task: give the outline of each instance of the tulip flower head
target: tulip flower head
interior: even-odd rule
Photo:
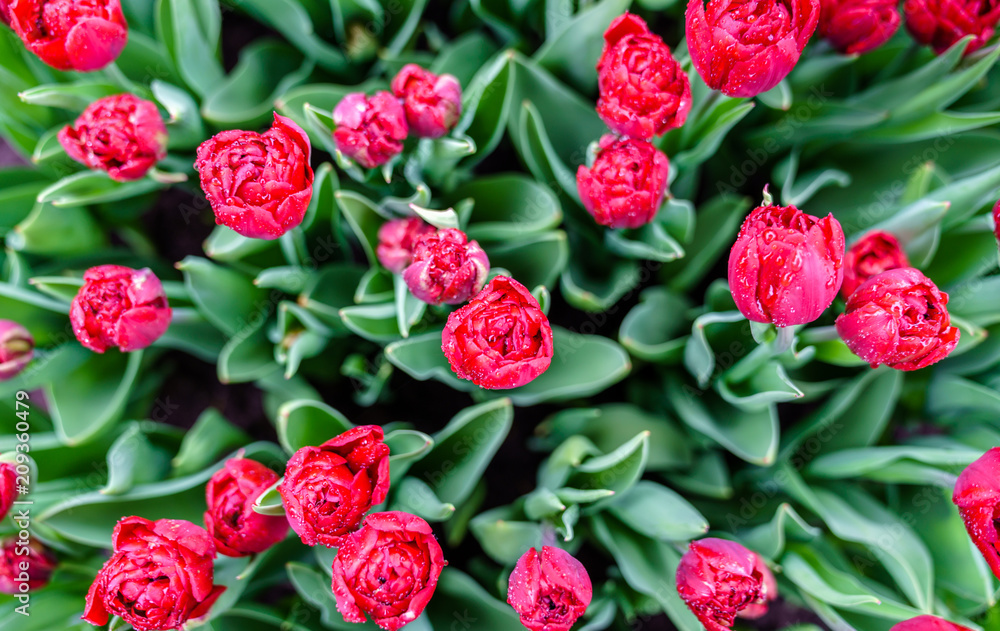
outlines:
[[[568,631],[585,612],[592,599],[593,592],[591,580],[584,566],[568,552],[556,547],[543,546],[540,552],[532,547],[519,559],[508,581],[508,602],[519,614],[522,625],[533,631]]]
[[[967,45],[963,54],[967,55],[981,48],[990,40],[1000,19],[1000,3],[995,0],[905,0],[904,7],[906,27],[916,41],[932,47],[937,54],[941,54],[967,35],[972,35],[973,39]]]
[[[469,241],[466,234],[459,229],[447,228],[423,237],[416,242],[411,263],[403,272],[403,277],[412,294],[419,299],[431,305],[450,304],[462,304],[483,288],[490,268],[489,260],[485,252],[476,241]]]
[[[820,13],[820,0],[707,0],[689,0],[686,12],[686,38],[693,65],[708,86],[732,97],[752,97],[772,89],[785,78],[797,63],[802,52],[817,26]]]
[[[669,170],[669,163],[666,156],[647,141],[616,137],[609,134],[601,138],[593,166],[580,165],[577,172],[577,184],[581,202],[598,224],[614,228],[636,228],[651,222],[655,217],[666,194]]]
[[[346,95],[331,114],[336,127],[333,137],[337,147],[344,155],[352,159],[365,168],[375,168],[388,162],[403,150],[403,143],[409,132],[405,108],[391,92],[381,91],[369,98],[364,93],[353,93]]]
[[[1000,447],[994,447],[968,466],[959,476],[954,489],[953,500],[957,507],[972,540],[984,557],[996,577],[1000,578],[1000,533],[998,533],[998,520],[1000,520]]]
[[[454,127],[460,118],[462,97],[461,86],[455,77],[447,74],[439,76],[428,71],[415,64],[406,64],[392,81],[392,93],[402,100],[407,122],[410,130],[419,137],[436,138],[443,136]]]
[[[660,37],[650,32],[645,22],[634,14],[626,13],[613,20],[604,35],[605,46],[597,66],[600,96],[597,106],[597,113],[611,129],[618,133],[635,139],[646,140],[683,125],[692,105],[689,79]]]
[[[751,212],[744,222],[730,254],[728,270],[729,285],[738,309],[750,320],[784,327],[813,322],[832,304],[843,282],[844,270],[845,238],[839,222],[831,215],[821,219],[803,212],[793,206],[774,206],[765,192],[765,203]]]
[[[888,270],[909,267],[909,261],[896,238],[892,234],[882,231],[874,231],[865,235],[849,248],[845,256],[844,279],[840,295],[847,301],[853,292],[870,278]]]
[[[160,281],[150,269],[136,270],[118,265],[104,265],[88,269],[83,276],[84,283],[71,304],[70,319],[75,335],[82,345],[97,353],[103,353],[110,347],[116,347],[123,352],[135,351],[149,346],[165,333],[171,324],[172,312]]]
[[[851,351],[874,367],[884,364],[899,370],[909,371],[921,369],[943,359],[958,345],[960,330],[951,325],[947,308],[948,296],[918,270],[909,267],[886,271],[871,278],[854,291],[848,300],[845,313],[836,319],[837,332]]]
[[[28,49],[49,65],[58,70],[84,72],[100,70],[114,61],[125,47],[128,37],[128,29],[119,0],[7,0],[5,9],[0,9],[6,16],[6,20]]]
[[[246,458],[232,458],[227,461],[222,468],[213,475],[206,486],[206,504],[208,508],[204,515],[206,529],[213,538],[219,553],[231,557],[246,556],[262,552],[283,539],[289,528],[288,520],[282,515],[275,516],[259,514],[253,510],[253,501],[277,481],[279,476],[262,464]]]
[[[379,262],[392,273],[400,273],[412,262],[414,249],[418,241],[425,236],[432,234],[437,230],[418,217],[410,217],[391,220],[383,224],[378,231],[378,245],[376,251]]]
[[[893,0],[823,0],[818,33],[833,45],[841,53],[850,55],[867,53],[883,45],[895,34],[902,22],[897,2]]]
[[[19,323],[9,320],[0,320],[0,382],[14,378],[30,363],[34,355],[34,339],[28,330]],[[4,511],[0,511],[1,516]]]

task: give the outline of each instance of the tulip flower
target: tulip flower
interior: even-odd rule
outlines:
[[[6,20],[28,49],[49,65],[59,70],[85,72],[100,70],[114,61],[125,47],[128,37],[128,29],[119,0],[7,0],[6,5]]]
[[[73,124],[60,131],[58,137],[60,143],[71,158],[91,168],[107,171],[111,178],[118,181],[139,180],[167,154],[167,129],[156,104],[129,94],[121,94],[100,99],[89,106]]]
[[[820,0],[708,0],[707,7],[704,0],[689,0],[686,12],[686,38],[693,65],[708,86],[732,97],[752,97],[776,87],[792,70],[817,26],[820,12]]]
[[[585,612],[592,599],[593,592],[591,580],[584,566],[568,552],[556,547],[543,546],[541,552],[532,547],[519,559],[508,581],[508,602],[520,616],[521,624],[532,631],[568,631]]]
[[[219,553],[231,557],[246,556],[262,552],[283,539],[289,528],[288,520],[282,515],[275,516],[259,514],[253,510],[253,501],[277,481],[279,476],[262,464],[246,458],[232,458],[227,461],[222,468],[213,475],[206,486],[206,504],[208,509],[204,514],[206,529],[213,538]]]
[[[891,628],[890,631],[971,631],[968,627],[962,626],[931,615],[922,615],[898,623]]]
[[[414,248],[420,239],[436,232],[435,228],[417,217],[389,220],[379,228],[378,235],[379,242],[376,251],[379,262],[387,269],[396,274],[400,273],[412,262]]]
[[[344,97],[334,110],[332,115],[336,128],[333,135],[337,148],[346,156],[354,160],[364,168],[374,168],[386,163],[401,152],[409,130],[405,108],[391,92],[380,91],[370,98],[362,93],[351,93]]]
[[[455,77],[447,74],[438,76],[414,64],[406,64],[392,80],[391,88],[394,95],[403,100],[403,106],[410,131],[419,137],[436,138],[443,136],[454,127],[460,118],[462,97],[461,86]]]
[[[989,41],[1000,19],[1000,4],[992,0],[905,0],[904,7],[906,27],[916,41],[932,47],[937,54],[941,54],[967,35],[975,36],[967,45],[963,54],[967,55],[979,49]]]
[[[0,320],[0,381],[10,380],[16,376],[31,362],[34,355],[34,339],[28,330],[19,323],[9,320]]]
[[[160,281],[150,269],[136,270],[118,265],[104,265],[88,269],[84,275],[84,283],[71,304],[70,317],[74,333],[82,345],[98,353],[103,353],[110,347],[116,347],[125,352],[146,348],[158,339],[170,327],[172,312]]]
[[[27,541],[14,537],[0,541],[0,593],[12,595],[40,589],[48,583],[57,561],[52,552],[39,542],[34,540]]]
[[[1000,579],[1000,537],[997,520],[1000,515],[1000,447],[994,447],[963,470],[956,482],[952,499],[956,505],[972,540],[984,557],[995,576]]]
[[[655,217],[666,194],[669,169],[669,163],[666,156],[647,141],[625,138],[619,139],[610,134],[602,137],[599,143],[599,148],[592,166],[581,165],[577,172],[577,184],[581,202],[598,224],[614,228],[636,228],[651,222]]]
[[[896,239],[892,234],[881,231],[874,231],[865,235],[849,248],[845,257],[844,280],[840,294],[846,301],[856,289],[870,278],[888,270],[909,267],[909,260]]]
[[[818,32],[839,51],[844,54],[862,54],[872,51],[886,43],[897,31],[902,21],[896,0],[823,0]]]
[[[248,238],[275,239],[301,224],[311,200],[314,173],[310,165],[311,144],[306,133],[290,119],[275,113],[273,127],[262,134],[249,131],[230,130],[219,133],[199,146],[195,166],[200,176],[201,186],[210,203],[218,224],[226,226]]]
[[[650,32],[645,22],[634,14],[626,13],[614,20],[604,34],[605,46],[597,66],[600,97],[597,106],[598,114],[612,130],[629,137],[646,140],[683,125],[692,105],[689,79],[660,37]]]
[[[958,345],[960,330],[951,325],[947,308],[948,296],[918,270],[909,267],[886,271],[865,281],[848,299],[845,313],[838,317],[836,323],[837,331],[851,351],[875,367],[884,364],[899,370],[909,371],[921,369],[943,359]]]
[[[427,522],[421,518],[404,512],[384,512],[368,515],[361,529],[345,537],[337,551],[333,564],[332,590],[339,611],[346,622],[363,623],[368,617],[382,630],[395,631],[415,620],[422,612],[432,597],[445,562],[443,552]]]
[[[784,327],[812,322],[832,303],[842,285],[845,239],[840,223],[831,215],[821,219],[804,213],[794,206],[783,207],[771,205],[769,197],[765,194],[765,203],[751,212],[744,222],[730,254],[728,270],[729,285],[738,309],[750,320]]]
[[[508,277],[498,276],[465,306],[450,314],[442,335],[442,349],[456,375],[487,389],[507,389],[525,385],[547,370],[553,356],[552,330],[547,317],[532,294],[520,283]]]
[[[466,234],[459,229],[449,228],[421,238],[414,246],[412,263],[403,271],[403,277],[412,294],[419,299],[431,305],[464,303],[484,286],[490,267],[489,258],[476,241],[468,241]]]

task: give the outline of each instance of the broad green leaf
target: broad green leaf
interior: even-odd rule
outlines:
[[[557,30],[546,38],[545,44],[536,52],[533,58],[539,65],[556,74],[565,78],[586,93],[593,92],[597,84],[596,61],[600,56],[604,44],[602,36],[612,20],[626,11],[632,0],[602,0],[561,23]]]
[[[682,358],[687,342],[687,337],[678,335],[685,332],[686,319],[682,315],[690,306],[686,298],[663,287],[653,287],[643,291],[640,297],[640,303],[631,309],[622,322],[619,333],[619,342],[634,356],[643,360],[661,363],[676,363]],[[669,312],[672,317],[662,317]]]
[[[519,174],[504,174],[475,178],[457,188],[450,199],[457,200],[472,198],[475,202],[471,223],[466,231],[470,239],[485,241],[503,241],[514,240],[557,227],[563,218],[558,198],[549,188],[533,179]]]
[[[108,481],[102,492],[109,495],[119,495],[132,489],[137,485],[154,482],[163,478],[170,468],[168,457],[164,450],[156,448],[146,436],[142,425],[137,422],[131,422],[108,449],[107,458]]]
[[[455,512],[455,505],[441,501],[430,486],[422,480],[411,476],[403,479],[395,495],[392,505],[393,510],[399,510],[417,515],[431,522],[438,522],[448,520]]]
[[[223,454],[249,442],[247,435],[231,423],[215,408],[209,408],[200,415],[194,425],[186,434],[179,450],[172,462],[174,476],[183,476],[192,474],[212,464]]]
[[[83,364],[57,383],[50,383],[45,388],[55,429],[64,443],[68,445],[75,445],[89,441],[108,429],[123,414],[142,362],[143,350],[125,354],[112,351],[104,355],[94,354]]]
[[[822,531],[808,524],[789,503],[782,503],[778,507],[770,522],[755,527],[740,533],[741,540],[753,550],[763,555],[769,559],[775,559],[784,552],[787,537],[791,537],[795,540],[809,541],[820,535]]]
[[[347,431],[353,427],[352,423],[338,411],[323,403],[309,400],[298,400],[286,403],[279,409],[277,427],[279,443],[290,454],[305,446],[317,446]]]
[[[222,19],[220,5],[212,0],[157,0],[156,23],[158,38],[165,46],[178,71],[188,85],[202,97],[211,94],[224,79],[224,72],[217,55],[220,40]]]
[[[531,547],[539,548],[542,544],[542,528],[538,523],[518,520],[506,506],[481,513],[470,521],[469,528],[480,544],[486,554],[496,562],[506,566],[513,566],[522,555]]]
[[[254,287],[251,279],[233,269],[221,266],[202,258],[189,256],[176,265],[183,273],[186,286],[193,301],[203,315],[228,336],[237,337],[246,336],[274,311],[277,303],[267,300],[266,293]]]
[[[626,492],[632,488],[644,472],[649,448],[649,431],[643,431],[626,443],[609,453],[589,458],[573,468],[566,482],[566,486],[577,489],[588,490],[611,490],[617,495]]]
[[[640,481],[627,492],[617,497],[607,505],[607,510],[633,530],[648,537],[662,541],[686,541],[701,537],[708,531],[709,525],[707,521],[695,508],[676,492],[662,485],[648,481]]]
[[[434,446],[429,453],[411,467],[409,476],[418,478],[427,483],[441,501],[457,506],[467,498],[510,430],[513,420],[513,408],[509,399],[503,398],[467,408],[453,417],[443,429],[433,436]]]

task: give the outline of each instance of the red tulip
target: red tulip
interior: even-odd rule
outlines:
[[[531,547],[518,561],[509,578],[507,602],[516,610],[520,617],[521,624],[532,631],[568,631],[585,612],[592,599],[592,583],[584,566],[568,552],[556,547],[543,546],[540,553]]]
[[[420,239],[435,232],[435,228],[417,217],[390,220],[379,228],[378,235],[379,241],[376,252],[379,261],[385,268],[394,273],[401,273],[412,261],[414,248]]]
[[[899,370],[909,371],[921,369],[943,359],[958,345],[960,330],[951,325],[947,309],[948,295],[937,288],[935,284],[916,269],[910,267],[890,270],[871,278],[857,289],[848,300],[846,310],[836,321],[837,331],[851,351],[874,367],[884,364]]]
[[[667,157],[647,141],[625,138],[619,139],[610,134],[602,137],[599,144],[599,149],[592,167],[581,165],[577,172],[578,193],[585,208],[595,219],[598,224],[614,228],[636,228],[646,224],[654,219],[665,197],[668,182],[669,164]]]
[[[794,67],[817,25],[820,12],[820,0],[708,0],[707,9],[704,0],[689,0],[686,13],[686,37],[693,64],[707,85],[731,97],[752,97],[775,87]]]
[[[415,620],[423,611],[435,591],[440,573],[446,564],[442,551],[428,523],[419,517],[403,512],[383,512],[368,515],[361,529],[345,537],[337,551],[333,566],[332,590],[337,602],[337,608],[346,622],[364,623],[367,616],[379,627],[388,631],[394,631]]]
[[[844,280],[841,291],[841,295],[846,301],[857,288],[870,278],[888,270],[911,266],[906,255],[893,235],[882,231],[873,231],[864,236],[848,249],[845,257],[844,274]]]
[[[119,521],[112,535],[113,553],[98,574],[87,595],[85,611],[82,619],[96,626],[107,625],[111,616],[118,615],[137,631],[157,631],[181,628],[186,622],[204,617],[225,588],[214,584],[213,561],[216,551],[212,538],[205,530],[187,521],[162,519],[155,522],[132,515]]]
[[[104,265],[88,269],[84,275],[84,283],[71,304],[70,317],[75,335],[82,345],[98,353],[104,353],[110,347],[117,347],[123,352],[138,350],[149,346],[165,333],[171,324],[172,313],[160,281],[149,269],[136,270],[118,265]]]
[[[125,47],[128,37],[128,31],[119,0],[8,0],[6,10],[10,25],[28,49],[39,57],[45,63],[59,70],[85,72],[99,70],[113,62]]]
[[[461,86],[455,77],[447,74],[438,76],[414,64],[406,64],[392,80],[391,88],[394,95],[403,100],[403,105],[410,131],[419,137],[436,138],[443,136],[455,126],[461,114],[462,97]]]
[[[1000,579],[1000,535],[997,521],[1000,517],[1000,447],[994,447],[968,466],[958,477],[952,499],[958,508],[970,536],[986,560],[995,575]]]
[[[121,94],[101,99],[88,106],[72,126],[67,126],[59,132],[58,140],[70,157],[92,169],[106,170],[112,179],[123,181],[140,179],[167,154],[167,130],[156,104],[129,94]]]
[[[9,5],[12,0],[0,0],[0,21],[4,24],[9,26],[11,21]]]
[[[262,515],[253,510],[253,501],[277,481],[279,476],[261,463],[244,458],[234,458],[228,460],[223,467],[213,475],[206,486],[206,502],[208,509],[204,514],[206,529],[213,538],[219,553],[231,557],[247,556],[261,552],[283,539],[289,528],[288,520],[283,516]]]
[[[34,339],[28,330],[18,323],[10,320],[0,320],[0,381],[12,379],[20,373],[32,360],[34,353]],[[1,516],[4,511],[0,511]]]
[[[450,314],[442,335],[442,349],[453,370],[459,378],[468,379],[481,387],[491,389],[508,389],[525,385],[547,370],[553,356],[552,330],[547,317],[532,294],[520,283],[508,277],[498,276],[466,305]]]
[[[605,46],[597,66],[600,95],[596,111],[609,127],[619,133],[633,138],[647,140],[684,124],[692,103],[689,79],[660,37],[650,32],[645,22],[635,14],[625,13],[614,20],[604,34]]]
[[[767,611],[767,601],[776,598],[776,582],[760,556],[735,542],[714,538],[706,538],[691,542],[689,550],[682,557],[676,573],[676,584],[680,596],[708,631],[722,631],[732,628],[736,616],[754,618],[759,617]]]
[[[967,55],[981,48],[992,36],[1000,18],[1000,3],[995,0],[905,0],[904,7],[906,26],[913,38],[922,44],[931,46],[938,55],[942,53],[967,35],[973,35],[963,54]]]
[[[819,34],[826,39],[840,52],[846,54],[862,54],[872,51],[886,43],[897,31],[902,21],[896,0],[822,0],[822,10],[819,25]]]
[[[891,628],[890,631],[972,631],[968,628],[931,615],[922,615],[917,617],[898,623]]]
[[[729,285],[738,308],[749,320],[774,324],[780,327],[809,323],[818,318],[833,301],[842,283],[845,239],[839,222],[831,215],[821,219],[804,213],[793,206],[782,207],[771,205],[767,199],[765,204],[752,211],[745,221],[730,254],[728,271]]]
[[[350,93],[337,105],[332,114],[336,128],[333,135],[337,147],[343,154],[368,169],[381,166],[403,151],[403,142],[408,135],[408,126],[404,107],[391,92],[381,91],[369,98],[362,93]]]
[[[14,502],[18,498],[16,466],[14,463],[6,461],[0,461],[0,520],[3,520],[12,507]]]
[[[234,130],[221,132],[199,146],[195,166],[200,175],[201,186],[211,205],[218,224],[226,226],[248,238],[275,239],[301,224],[311,200],[314,174],[310,164],[311,145],[305,132],[290,119],[275,113],[273,127],[262,134],[254,132]]]
[[[484,286],[490,267],[489,258],[476,241],[468,241],[465,233],[458,229],[448,228],[423,237],[414,246],[412,263],[403,270],[403,277],[412,294],[420,300],[432,305],[464,303]]]
[[[46,586],[57,563],[55,556],[39,542],[12,537],[0,542],[0,593],[14,595],[36,590]]]
[[[384,501],[389,489],[389,448],[383,441],[383,429],[377,425],[355,427],[317,447],[309,446],[299,449],[288,462],[284,478],[278,489],[285,507],[287,518],[292,528],[306,545],[338,546],[344,536],[357,529],[364,514],[374,506]]]

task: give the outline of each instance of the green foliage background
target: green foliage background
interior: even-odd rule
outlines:
[[[554,536],[587,562],[596,596],[579,630],[625,629],[638,623],[701,629],[676,594],[672,575],[688,541],[708,533],[739,539],[776,568],[783,604],[761,629],[807,619],[833,628],[884,631],[900,620],[931,612],[977,629],[998,629],[996,581],[966,534],[949,496],[958,471],[1000,441],[1000,276],[989,208],[1000,190],[1000,48],[992,45],[963,60],[959,45],[937,58],[901,31],[888,45],[862,58],[840,56],[816,38],[786,82],[752,101],[712,93],[692,69],[693,110],[686,124],[657,141],[671,159],[671,197],[651,225],[635,231],[603,230],[579,206],[574,172],[605,128],[594,111],[597,59],[608,22],[626,10],[638,11],[690,69],[683,39],[683,6],[672,0],[469,0],[450,4],[418,0],[122,0],[130,26],[129,47],[109,69],[86,75],[56,72],[26,53],[9,30],[0,30],[0,135],[32,165],[0,170],[0,316],[26,324],[41,346],[32,368],[0,387],[0,453],[14,450],[15,392],[32,390],[33,536],[55,549],[63,562],[51,586],[32,595],[30,619],[14,613],[15,599],[0,598],[0,627],[23,631],[90,628],[77,620],[117,518],[127,515],[202,520],[204,482],[236,449],[280,471],[295,448],[320,443],[355,423],[334,408],[350,408],[386,424],[394,484],[387,508],[411,511],[436,524],[450,564],[426,613],[409,629],[522,629],[504,598],[508,571],[526,548]],[[912,262],[946,291],[963,341],[949,359],[915,374],[867,368],[830,332],[840,301],[821,320],[799,330],[793,350],[776,353],[772,331],[749,324],[735,309],[723,267],[737,229],[767,182],[780,202],[839,219],[850,239],[876,227],[898,234]],[[556,356],[548,373],[523,388],[491,394],[454,377],[439,349],[446,310],[420,304],[375,259],[376,230],[386,219],[412,211],[437,225],[460,226],[485,247],[496,273],[506,270],[537,294],[556,324]],[[331,162],[317,162],[313,202],[303,226],[275,242],[248,240],[220,227],[181,261],[168,256],[212,220],[192,168],[194,148],[217,130],[266,126],[273,110],[294,118]],[[330,111],[347,92],[380,90],[409,61],[458,76],[464,88],[464,115],[448,138],[413,142],[393,169],[366,173],[336,159]],[[346,629],[328,587],[332,550],[306,548],[293,537],[253,560],[218,558],[216,579],[229,587],[205,628],[221,631]],[[106,263],[151,267],[163,280],[176,316],[168,334],[143,353],[94,355],[75,342],[66,313],[87,266]],[[169,115],[170,156],[145,180],[122,185],[69,161],[55,134],[96,98],[124,91],[156,100]],[[186,431],[170,421],[185,402],[162,395],[180,352],[217,367],[218,382],[260,393],[277,442],[249,434],[211,407]],[[231,24],[263,26],[227,73],[222,54]],[[489,470],[499,449],[520,450],[540,469]],[[449,420],[426,413],[421,389],[465,408]],[[167,237],[150,228],[149,209],[158,203]],[[280,511],[273,493],[261,502]]]

